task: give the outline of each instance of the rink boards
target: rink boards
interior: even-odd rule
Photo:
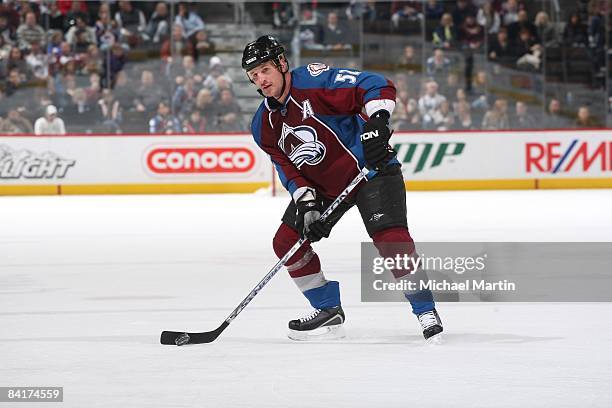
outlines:
[[[273,175],[268,157],[258,149],[250,134],[168,135],[76,135],[43,137],[30,135],[0,136],[0,195],[181,193],[250,193],[270,186]],[[402,164],[407,190],[595,188],[612,188],[612,130],[556,130],[548,131],[395,132],[392,143]]]

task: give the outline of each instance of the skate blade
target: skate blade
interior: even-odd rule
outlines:
[[[444,344],[444,339],[443,332],[441,332],[425,340],[427,345],[432,346],[436,346]]]
[[[289,329],[288,336],[291,339],[297,341],[309,341],[330,340],[341,339],[346,336],[344,328],[342,324],[336,325],[322,327],[314,330],[308,331],[298,331]]]

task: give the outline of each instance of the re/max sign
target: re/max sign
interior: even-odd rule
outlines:
[[[612,141],[595,142],[585,141],[579,141],[575,139],[569,145],[558,142],[553,142],[541,143],[533,142],[525,144],[526,171],[529,173],[538,172],[553,173],[551,174],[567,172],[574,170],[585,172],[591,170],[612,171]]]

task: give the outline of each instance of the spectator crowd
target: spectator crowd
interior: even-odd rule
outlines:
[[[519,94],[499,95],[504,92],[491,92],[501,71],[543,74],[545,52],[550,49],[580,50],[593,75],[601,77],[604,84],[606,75],[605,16],[611,1],[595,0],[576,2],[576,11],[570,10],[567,24],[553,25],[548,14],[531,2],[516,0],[497,1],[459,0],[452,2],[429,0],[425,2],[414,1],[396,2],[390,19],[399,28],[403,22],[425,22],[431,47],[421,47],[415,43],[406,45],[396,64],[395,82],[398,92],[394,122],[396,127],[403,130],[481,130],[552,128],[584,128],[605,127],[605,120],[596,120],[589,103],[573,104],[560,93],[549,97],[543,102]],[[477,54],[487,61],[487,69],[478,69],[474,61]],[[421,51],[429,49],[433,51],[421,62]],[[593,87],[586,77],[582,79],[586,89]],[[579,3],[584,3],[582,8],[578,8]]]
[[[219,53],[207,29],[205,6],[191,2],[156,2],[52,0],[24,1],[4,0],[0,5],[0,133],[109,133],[146,132],[162,134],[247,131],[248,112],[242,106],[223,54]],[[288,48],[300,44],[300,49],[315,52],[345,52],[352,56],[360,46],[355,27],[386,21],[392,35],[401,35],[404,27],[425,26],[427,45],[407,42],[390,75],[398,89],[394,125],[399,130],[486,130],[575,127],[604,127],[606,122],[596,118],[588,104],[574,104],[559,95],[546,99],[545,106],[535,106],[533,100],[490,92],[496,73],[505,68],[530,73],[542,73],[546,49],[564,47],[582,50],[595,75],[609,75],[606,71],[606,21],[610,0],[578,0],[576,10],[564,10],[568,17],[562,28],[532,2],[517,0],[398,1],[384,2],[352,0],[340,8],[336,2],[324,12],[317,2],[270,3],[270,22]],[[489,70],[478,66],[478,57],[486,59]]]
[[[215,53],[215,44],[211,41],[201,14],[195,12],[191,3],[174,3],[175,10],[172,14],[169,3],[132,2],[126,1],[4,1],[0,6],[0,133],[65,132],[98,132],[121,133],[127,131],[149,131],[153,133],[188,133],[245,131],[240,105],[235,98],[230,77],[226,74],[223,62]],[[42,126],[50,116],[63,122],[62,126]],[[146,63],[131,62],[144,57]],[[147,65],[150,54],[156,57]]]

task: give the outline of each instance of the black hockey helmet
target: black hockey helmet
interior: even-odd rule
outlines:
[[[242,67],[246,72],[268,61],[273,61],[280,71],[280,57],[285,52],[284,48],[278,40],[274,36],[266,35],[260,37],[256,40],[247,44],[243,52],[242,63]]]

